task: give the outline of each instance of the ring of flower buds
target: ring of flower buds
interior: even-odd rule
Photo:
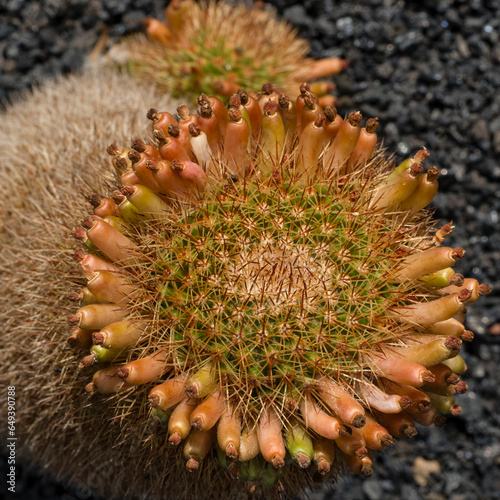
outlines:
[[[324,476],[340,464],[365,477],[373,473],[371,452],[416,434],[416,425],[443,424],[438,414],[459,413],[454,395],[467,389],[459,377],[466,368],[459,354],[462,343],[473,338],[463,325],[466,304],[491,291],[488,286],[454,273],[451,266],[464,255],[463,249],[440,246],[452,229],[451,223],[436,231],[424,209],[436,192],[439,173],[435,166],[423,173],[426,149],[392,169],[376,145],[376,118],[361,129],[361,114],[353,113],[341,121],[334,108],[322,109],[307,83],[295,103],[266,84],[261,94],[242,91],[231,98],[229,110],[215,97],[199,96],[200,114],[192,115],[184,105],[178,109],[179,122],[173,115],[150,110],[157,146],[136,139],[131,148],[108,147],[122,187],[112,198],[92,197],[94,211],[73,234],[88,250],[74,254],[87,281],[83,291],[71,295],[83,304],[67,321],[73,328],[69,341],[72,347],[92,348],[81,364],[95,371],[88,392],[112,395],[136,387],[149,403],[154,418],[162,422],[171,445],[182,445],[187,468],[195,471],[203,460],[209,460],[215,442],[219,460],[231,475],[250,482],[282,486],[283,476],[276,472],[286,467],[288,455],[299,469],[315,469]],[[331,247],[335,248],[336,273],[324,265]],[[309,311],[321,303],[321,321],[313,323]],[[225,293],[213,296],[223,280]],[[281,241],[277,256],[273,246],[277,236]],[[256,296],[265,304],[264,310],[253,302]],[[225,323],[242,326],[232,330]]]

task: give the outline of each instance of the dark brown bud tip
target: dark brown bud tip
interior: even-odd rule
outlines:
[[[211,105],[209,98],[203,93],[201,93],[198,98],[197,101],[198,105],[202,107],[210,107]]]
[[[228,103],[229,107],[234,107],[239,108],[242,104],[240,96],[238,93],[234,93],[236,94],[232,94],[230,98]]]
[[[199,113],[202,118],[208,119],[212,117],[213,113],[213,111],[211,107],[209,106],[205,106],[207,107],[200,107]]]
[[[321,475],[325,475],[329,473],[331,469],[330,464],[324,459],[320,459],[317,465],[318,471]]]
[[[187,166],[185,162],[179,159],[176,159],[171,162],[171,167],[174,171],[178,171],[179,172],[185,170]]]
[[[159,162],[155,158],[151,158],[146,161],[146,168],[151,171],[154,172],[158,172],[156,171],[160,170]]]
[[[82,227],[88,230],[92,229],[96,222],[96,219],[93,217],[91,216],[87,216],[81,223]]]
[[[71,233],[74,238],[81,241],[86,241],[87,237],[86,231],[82,228],[74,228]]]
[[[410,175],[413,177],[417,177],[423,171],[423,167],[421,163],[413,163],[410,168]]]
[[[168,440],[169,442],[172,446],[178,446],[181,442],[182,439],[181,436],[178,431],[174,431],[170,436]]]
[[[364,427],[366,423],[366,419],[364,415],[360,413],[359,413],[355,415],[355,416],[352,420],[352,426],[356,428],[360,428]]]
[[[191,458],[187,461],[186,466],[186,468],[191,472],[197,471],[200,465],[200,464],[196,459],[192,458]]]
[[[462,248],[458,247],[454,249],[453,249],[451,254],[453,259],[457,260],[463,258],[465,254],[465,250]]]
[[[153,135],[160,143],[160,144],[164,143],[166,141],[167,137],[164,131],[162,130],[155,130],[153,131]]]
[[[300,453],[297,453],[297,460],[298,464],[301,468],[306,469],[310,466],[311,462],[310,458],[306,455],[302,453],[298,452]]]
[[[114,144],[109,145],[106,150],[109,155],[111,156],[115,156],[119,153],[119,149],[117,145],[118,144],[112,143]]]
[[[273,116],[276,114],[278,107],[278,106],[274,101],[270,100],[266,102],[266,104],[264,106],[264,113],[268,116]]]
[[[365,127],[366,132],[370,134],[371,134],[375,133],[379,125],[379,121],[377,117],[373,118],[371,118],[367,120]]]
[[[82,297],[81,293],[74,291],[76,292],[71,292],[67,294],[68,301],[69,300],[74,302],[78,302]]]
[[[168,133],[171,137],[178,138],[180,134],[180,130],[178,126],[171,124],[169,124],[168,127]]]
[[[237,94],[239,95],[241,104],[244,106],[248,103],[249,99],[249,95],[247,91],[243,88],[242,87],[237,90]]]
[[[181,120],[184,121],[189,117],[190,111],[189,113],[189,108],[185,105],[181,105],[177,107],[177,112]]]
[[[451,407],[450,412],[450,414],[454,416],[458,416],[461,412],[462,409],[460,405],[456,404],[455,404]]]
[[[240,110],[236,108],[231,108],[228,112],[230,120],[233,122],[240,122],[240,121],[242,118],[242,114]]]
[[[152,121],[155,122],[159,120],[159,114],[157,109],[153,108],[151,108],[147,113],[147,118]]]
[[[201,129],[199,125],[194,123],[190,123],[188,127],[188,130],[191,136],[196,137],[200,135],[201,133]]]
[[[134,164],[139,162],[142,157],[142,154],[139,152],[133,149],[128,152],[128,156],[132,163]]]
[[[289,97],[284,94],[280,94],[278,100],[279,107],[282,109],[289,109],[290,101]]]
[[[365,478],[367,478],[371,477],[374,473],[374,471],[372,467],[368,465],[364,464],[361,468],[360,474]]]
[[[192,385],[186,387],[185,392],[187,397],[192,399],[193,398],[197,398],[199,393],[199,389],[197,385],[196,384],[192,384]]]
[[[234,461],[238,460],[238,452],[234,444],[233,443],[229,443],[226,448],[226,455],[229,460]]]
[[[423,372],[422,371],[421,377],[422,381],[426,383],[431,383],[435,382],[436,378],[434,374],[431,372],[427,370]]]
[[[121,192],[122,191],[114,191],[111,196],[114,202],[118,204],[118,205],[122,203],[126,198],[125,197]]]
[[[84,252],[80,250],[76,250],[73,255],[73,258],[76,262],[80,263],[84,260],[85,256]]]
[[[274,468],[279,469],[283,467],[284,467],[285,463],[283,458],[281,456],[277,455],[275,455],[272,459],[272,466],[273,464]]]
[[[67,342],[70,348],[74,349],[78,347],[80,345],[80,341],[78,336],[75,334],[74,334],[67,338]]]
[[[327,120],[332,123],[335,121],[337,114],[337,110],[335,106],[327,106],[323,111],[324,114]]]
[[[113,164],[116,169],[121,173],[125,173],[128,169],[129,168],[127,162],[125,159],[126,158],[118,157],[113,160]]]
[[[95,208],[96,208],[101,204],[102,198],[100,195],[96,194],[93,194],[88,197],[88,199],[89,203]]]
[[[126,197],[130,196],[135,193],[137,189],[135,186],[131,185],[125,185],[120,191],[122,195]]]
[[[85,386],[85,391],[92,395],[96,394],[97,391],[96,388],[95,384],[91,382]]]
[[[203,426],[203,419],[199,416],[193,420],[191,424],[194,429],[198,430],[202,430]]]
[[[90,367],[97,363],[97,357],[96,353],[92,352],[90,355],[84,357],[81,361],[80,368],[85,368]]]
[[[445,236],[446,236],[450,235],[453,231],[454,228],[453,223],[451,220],[450,222],[442,226],[440,230],[442,235]]]
[[[124,379],[126,379],[128,376],[130,372],[129,368],[125,367],[122,367],[118,369],[116,374],[119,378]]]
[[[272,83],[268,82],[268,83],[263,84],[262,89],[263,94],[267,95],[271,95],[274,91],[274,88]]]
[[[352,429],[349,427],[344,425],[340,425],[339,428],[339,435],[342,437],[348,437],[352,435]]]
[[[417,405],[418,410],[422,413],[425,413],[429,411],[431,407],[432,406],[430,401],[427,401],[423,400],[425,401],[420,401]]]
[[[418,433],[417,429],[413,426],[406,426],[402,431],[403,435],[407,438],[411,438],[415,437]]]
[[[310,92],[311,90],[311,89],[310,85],[306,82],[302,84],[301,84],[299,88],[301,95],[303,96],[305,92]]]
[[[69,315],[68,315],[66,319],[67,323],[70,327],[74,327],[78,325],[79,324],[81,319],[79,314],[71,314]]]
[[[322,128],[326,119],[324,114],[322,113],[320,113],[315,119],[313,123],[314,123],[314,126],[318,128]]]
[[[142,139],[138,138],[137,138],[133,140],[131,148],[141,153],[144,153],[146,150],[146,144]]]
[[[380,443],[384,446],[389,446],[393,444],[394,442],[393,437],[389,434],[384,434],[380,439]]]
[[[458,273],[454,273],[451,277],[450,280],[450,284],[456,286],[462,286],[464,282],[464,277],[462,274]]]
[[[424,149],[420,150],[415,154],[414,161],[421,163],[430,155],[430,153],[427,149]]]
[[[468,388],[468,384],[464,381],[460,381],[455,385],[455,389],[457,394],[463,394],[467,392]]]
[[[470,342],[474,339],[474,334],[472,331],[468,330],[464,330],[464,332],[462,332],[461,337],[459,337],[463,340],[461,341]]]
[[[461,302],[467,302],[470,298],[472,296],[472,292],[470,290],[466,289],[462,289],[458,294],[458,300]]]
[[[459,338],[451,336],[447,337],[444,343],[445,347],[450,350],[454,351],[458,351],[460,350],[462,346],[462,342]]]
[[[305,106],[309,109],[314,109],[316,105],[317,100],[317,96],[314,93],[310,92],[305,92],[303,97],[304,99]]]
[[[101,345],[104,343],[105,337],[103,333],[99,332],[94,332],[92,335],[92,341],[94,345]]]
[[[399,404],[402,409],[405,410],[409,408],[413,405],[413,403],[410,397],[406,396],[404,396],[399,400]]]
[[[368,455],[368,451],[366,447],[355,447],[355,454],[360,460]]]
[[[440,172],[435,166],[431,166],[433,167],[430,167],[427,173],[427,180],[428,182],[432,182],[438,179],[441,173]]]
[[[444,379],[446,383],[454,385],[458,383],[460,381],[460,377],[457,374],[453,373],[445,377],[445,379]]]
[[[359,127],[362,120],[362,114],[358,111],[356,112],[352,112],[348,117],[349,124],[353,127]]]
[[[150,394],[148,397],[148,402],[151,408],[156,408],[159,406],[161,398],[160,397],[158,394]]]
[[[480,284],[478,288],[478,291],[480,295],[489,295],[492,291],[492,286],[488,284],[484,283],[482,284]]]

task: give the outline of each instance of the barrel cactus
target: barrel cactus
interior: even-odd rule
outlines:
[[[203,92],[227,98],[241,86],[254,89],[271,80],[277,86],[289,94],[297,93],[298,83],[307,80],[317,80],[342,71],[348,63],[340,58],[332,57],[316,61],[306,56],[310,49],[308,42],[297,37],[295,30],[287,23],[277,19],[272,12],[261,8],[260,1],[252,8],[215,1],[172,0],[166,9],[164,23],[157,19],[147,17],[144,21],[146,36],[136,35],[128,38],[111,50],[108,59],[125,66],[142,79],[154,81],[177,97]],[[335,87],[330,82],[315,82],[313,88],[325,103],[332,102],[333,97],[327,94]]]
[[[175,114],[149,109],[153,140],[135,139],[129,147],[112,143],[107,148],[116,176],[114,185],[86,195],[94,210],[68,232],[76,240],[54,241],[46,250],[55,273],[53,289],[61,290],[73,283],[64,306],[67,316],[53,309],[44,367],[57,366],[52,401],[65,410],[66,421],[57,428],[74,445],[80,464],[72,472],[105,493],[193,498],[219,498],[221,494],[270,498],[286,493],[301,494],[315,483],[332,480],[344,469],[367,477],[373,473],[374,452],[417,433],[417,425],[443,425],[446,415],[461,412],[454,396],[468,390],[460,375],[467,369],[459,349],[474,336],[463,325],[466,306],[491,289],[452,271],[454,263],[464,256],[464,250],[443,245],[453,223],[438,226],[426,208],[437,192],[439,171],[434,165],[423,171],[429,152],[423,149],[398,165],[377,146],[377,118],[368,119],[362,128],[362,114],[354,111],[343,121],[332,106],[322,109],[310,87],[303,83],[295,100],[265,84],[260,94],[240,88],[226,106],[215,96],[199,95],[197,115],[181,104]],[[66,343],[61,335],[63,320],[71,327]],[[63,206],[63,224],[70,218],[71,206]],[[95,459],[89,460],[84,450],[95,450]]]

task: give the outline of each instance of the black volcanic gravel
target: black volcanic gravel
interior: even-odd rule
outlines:
[[[463,408],[461,416],[449,419],[445,429],[422,429],[413,442],[402,442],[377,458],[375,475],[371,479],[343,478],[334,489],[314,495],[314,499],[383,500],[489,500],[500,499],[500,310],[498,306],[500,259],[500,233],[497,228],[500,209],[500,6],[499,0],[422,0],[418,3],[392,0],[337,1],[327,0],[290,1],[272,0],[271,4],[309,40],[315,57],[340,56],[350,60],[350,67],[336,79],[342,114],[359,109],[366,117],[378,116],[381,123],[379,131],[386,146],[403,156],[413,153],[424,144],[431,152],[430,161],[441,169],[440,191],[435,200],[437,216],[446,221],[453,220],[457,226],[448,244],[465,247],[467,256],[457,268],[480,281],[493,284],[494,292],[469,308],[468,327],[476,333],[475,341],[462,350],[470,369],[465,378],[471,389],[457,400]],[[164,2],[158,0],[1,0],[0,5],[0,100],[53,74],[77,71],[107,26],[111,41],[138,29],[143,15],[161,15]],[[58,498],[83,500],[93,498],[89,491],[68,489],[37,473],[20,470],[18,476],[19,498],[37,500]],[[416,483],[412,469],[414,459],[418,456],[441,463],[441,473],[432,475],[424,487]],[[5,478],[6,462],[2,459],[0,471]]]

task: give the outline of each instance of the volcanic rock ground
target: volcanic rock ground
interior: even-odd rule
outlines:
[[[445,221],[453,220],[456,227],[449,244],[464,247],[468,253],[458,269],[494,287],[494,292],[469,308],[468,327],[476,333],[475,341],[463,350],[469,369],[465,378],[471,389],[457,399],[463,410],[461,416],[450,418],[445,429],[420,429],[419,435],[410,442],[400,442],[377,458],[375,475],[371,479],[346,478],[330,489],[313,495],[313,499],[374,500],[382,499],[429,500],[500,500],[500,309],[498,304],[500,265],[500,233],[498,229],[500,206],[500,6],[499,0],[421,0],[417,2],[390,0],[337,1],[329,0],[271,0],[271,4],[280,16],[292,23],[311,44],[311,55],[316,57],[339,56],[349,59],[350,67],[335,79],[341,114],[360,109],[365,117],[378,116],[381,123],[379,131],[387,147],[404,157],[424,145],[431,151],[430,161],[441,169],[440,191],[435,200],[436,215]],[[78,71],[106,26],[112,41],[139,29],[144,14],[160,17],[165,2],[158,0],[1,0],[0,5],[0,100],[53,75]],[[38,500],[44,499],[87,500],[95,498],[90,491],[71,488],[54,482],[42,473],[21,468],[18,472],[18,498]],[[1,476],[5,482],[6,462],[3,458],[0,465]]]

